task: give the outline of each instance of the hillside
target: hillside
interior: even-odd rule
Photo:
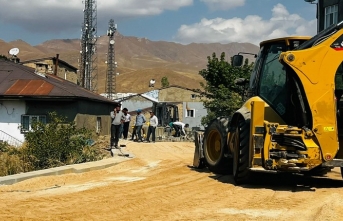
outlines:
[[[257,46],[249,43],[236,43],[222,44],[218,43],[204,44],[199,44],[195,43],[184,45],[172,42],[158,41],[151,41],[145,38],[129,37],[117,33],[115,38],[116,42],[115,54],[118,65],[117,71],[119,75],[117,78],[117,92],[134,92],[138,93],[148,91],[148,82],[152,79],[156,80],[156,87],[160,87],[160,81],[162,77],[167,76],[170,84],[183,86],[189,88],[200,88],[199,82],[203,80],[198,73],[201,69],[206,68],[207,59],[214,51],[218,56],[221,52],[225,52],[229,57],[239,52],[250,52],[255,53],[259,50]],[[55,39],[47,41],[35,46],[32,46],[21,40],[9,42],[0,41],[0,54],[7,55],[9,49],[16,47],[20,49],[19,57],[22,61],[39,58],[60,55],[61,59],[77,67],[80,51],[80,39]],[[107,58],[108,40],[108,36],[101,36],[98,40],[97,44],[98,72],[98,92],[101,93],[105,91],[106,71],[106,66],[105,62]]]

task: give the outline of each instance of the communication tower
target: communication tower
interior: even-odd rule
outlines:
[[[107,98],[111,99],[112,100],[114,99],[114,95],[116,92],[116,74],[117,76],[116,70],[117,62],[115,62],[115,33],[117,29],[117,25],[115,24],[113,19],[112,18],[109,22],[109,27],[107,31],[107,36],[109,36],[109,40],[107,58],[107,68],[106,85],[106,89]]]
[[[81,56],[80,62],[79,83],[80,85],[88,90],[96,92],[97,90],[97,52],[96,48],[97,36],[97,7],[96,0],[82,0],[85,6],[84,11],[84,19],[82,28],[81,45],[81,52],[80,50]]]

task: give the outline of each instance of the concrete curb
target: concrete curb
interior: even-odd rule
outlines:
[[[64,166],[53,168],[35,171],[24,173],[17,174],[0,177],[0,185],[9,185],[29,179],[42,176],[48,176],[61,175],[71,173],[81,173],[108,168],[127,160],[132,159],[132,158],[115,156],[111,158],[108,158],[98,161],[84,163],[80,164],[76,164]]]

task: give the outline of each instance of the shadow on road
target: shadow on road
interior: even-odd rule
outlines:
[[[244,188],[259,189],[270,189],[276,191],[290,191],[294,192],[307,191],[314,191],[320,188],[339,188],[343,187],[343,181],[327,177],[314,177],[306,176],[299,174],[279,173],[257,172],[251,172],[251,179],[248,184],[239,185]],[[191,166],[188,166],[191,170],[203,173],[209,173],[209,177],[220,182],[230,184],[236,185],[232,175],[228,175],[214,174],[210,172],[207,168],[202,169],[198,169]]]

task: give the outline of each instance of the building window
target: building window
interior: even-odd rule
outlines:
[[[196,98],[196,94],[191,94],[191,99],[195,99]]]
[[[97,117],[96,128],[96,133],[100,133],[101,131],[101,117]]]
[[[21,118],[21,133],[25,133],[29,132],[32,128],[32,126],[33,122],[38,121],[44,124],[46,124],[46,116],[44,115],[22,115]]]
[[[333,24],[337,24],[338,20],[338,4],[326,7],[325,8],[325,15],[324,24],[324,28],[326,28]]]
[[[185,113],[185,117],[195,117],[195,109],[190,109],[192,110],[186,110]]]

